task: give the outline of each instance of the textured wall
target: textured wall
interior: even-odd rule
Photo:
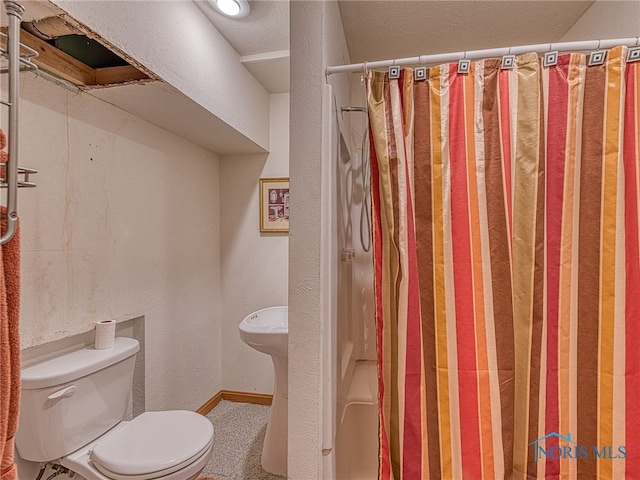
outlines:
[[[321,240],[321,204],[328,201],[321,198],[322,95],[323,73],[322,55],[323,39],[323,3],[297,1],[291,3],[290,13],[291,17],[291,139],[290,146],[291,197],[296,199],[291,207],[289,281],[292,286],[289,298],[289,368],[288,477],[294,480],[321,478],[320,440],[321,436],[321,268],[320,262]]]
[[[223,156],[220,161],[221,243],[222,292],[223,296],[222,334],[223,389],[272,394],[273,368],[270,357],[257,351],[243,343],[239,338],[238,325],[246,315],[261,308],[288,304],[288,234],[259,234],[259,177],[289,177],[289,94],[271,95],[270,132],[270,153],[266,155],[240,156]]]
[[[321,2],[296,1],[291,3],[291,153],[290,160],[292,203],[292,217],[290,241],[289,302],[289,450],[288,476],[294,480],[332,478],[330,452],[323,458],[323,448],[330,446],[330,440],[323,436],[332,415],[327,403],[329,358],[325,357],[330,340],[328,324],[336,311],[336,298],[335,257],[336,253],[335,206],[336,198],[335,157],[330,149],[323,118],[324,69],[327,64],[340,64],[349,59],[337,3],[333,1]],[[334,85],[339,106],[348,103],[348,82],[344,80]]]
[[[70,91],[33,74],[23,74],[21,122],[22,165],[38,169],[36,189],[20,190],[19,212],[22,226],[22,303],[21,326],[23,349],[90,330],[96,320],[145,315],[146,335],[146,405],[147,409],[197,408],[221,388],[221,361],[219,343],[221,303],[220,293],[218,157],[207,151],[86,94]]]

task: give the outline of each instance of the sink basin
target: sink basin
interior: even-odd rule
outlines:
[[[255,349],[263,353],[274,356],[285,358],[288,356],[288,306],[275,306],[256,311],[246,316],[239,325],[240,336],[243,342]]]

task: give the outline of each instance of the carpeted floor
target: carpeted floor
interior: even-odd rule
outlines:
[[[269,406],[256,405],[226,401],[221,401],[207,416],[212,422],[214,426],[214,446],[211,460],[201,474],[201,479],[220,480],[286,480],[286,478],[265,472],[260,465],[260,460],[269,412]]]

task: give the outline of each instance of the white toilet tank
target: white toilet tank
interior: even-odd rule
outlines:
[[[124,419],[128,408],[136,354],[140,348],[137,340],[125,337],[116,337],[113,349],[95,350],[92,346],[51,358],[24,368],[21,377],[21,401],[19,427],[16,436],[16,447],[21,458],[36,462],[47,462],[63,457],[94,440]]]

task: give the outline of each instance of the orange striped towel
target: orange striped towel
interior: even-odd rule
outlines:
[[[14,437],[18,424],[20,385],[20,351],[19,328],[20,292],[20,238],[18,225],[14,237],[4,245],[0,247],[0,480],[17,480],[17,469],[14,463]],[[6,231],[6,207],[1,207],[0,212],[4,217],[0,222],[1,231]],[[6,138],[0,129],[0,146],[4,147],[6,143]],[[3,152],[5,158],[7,154]]]

